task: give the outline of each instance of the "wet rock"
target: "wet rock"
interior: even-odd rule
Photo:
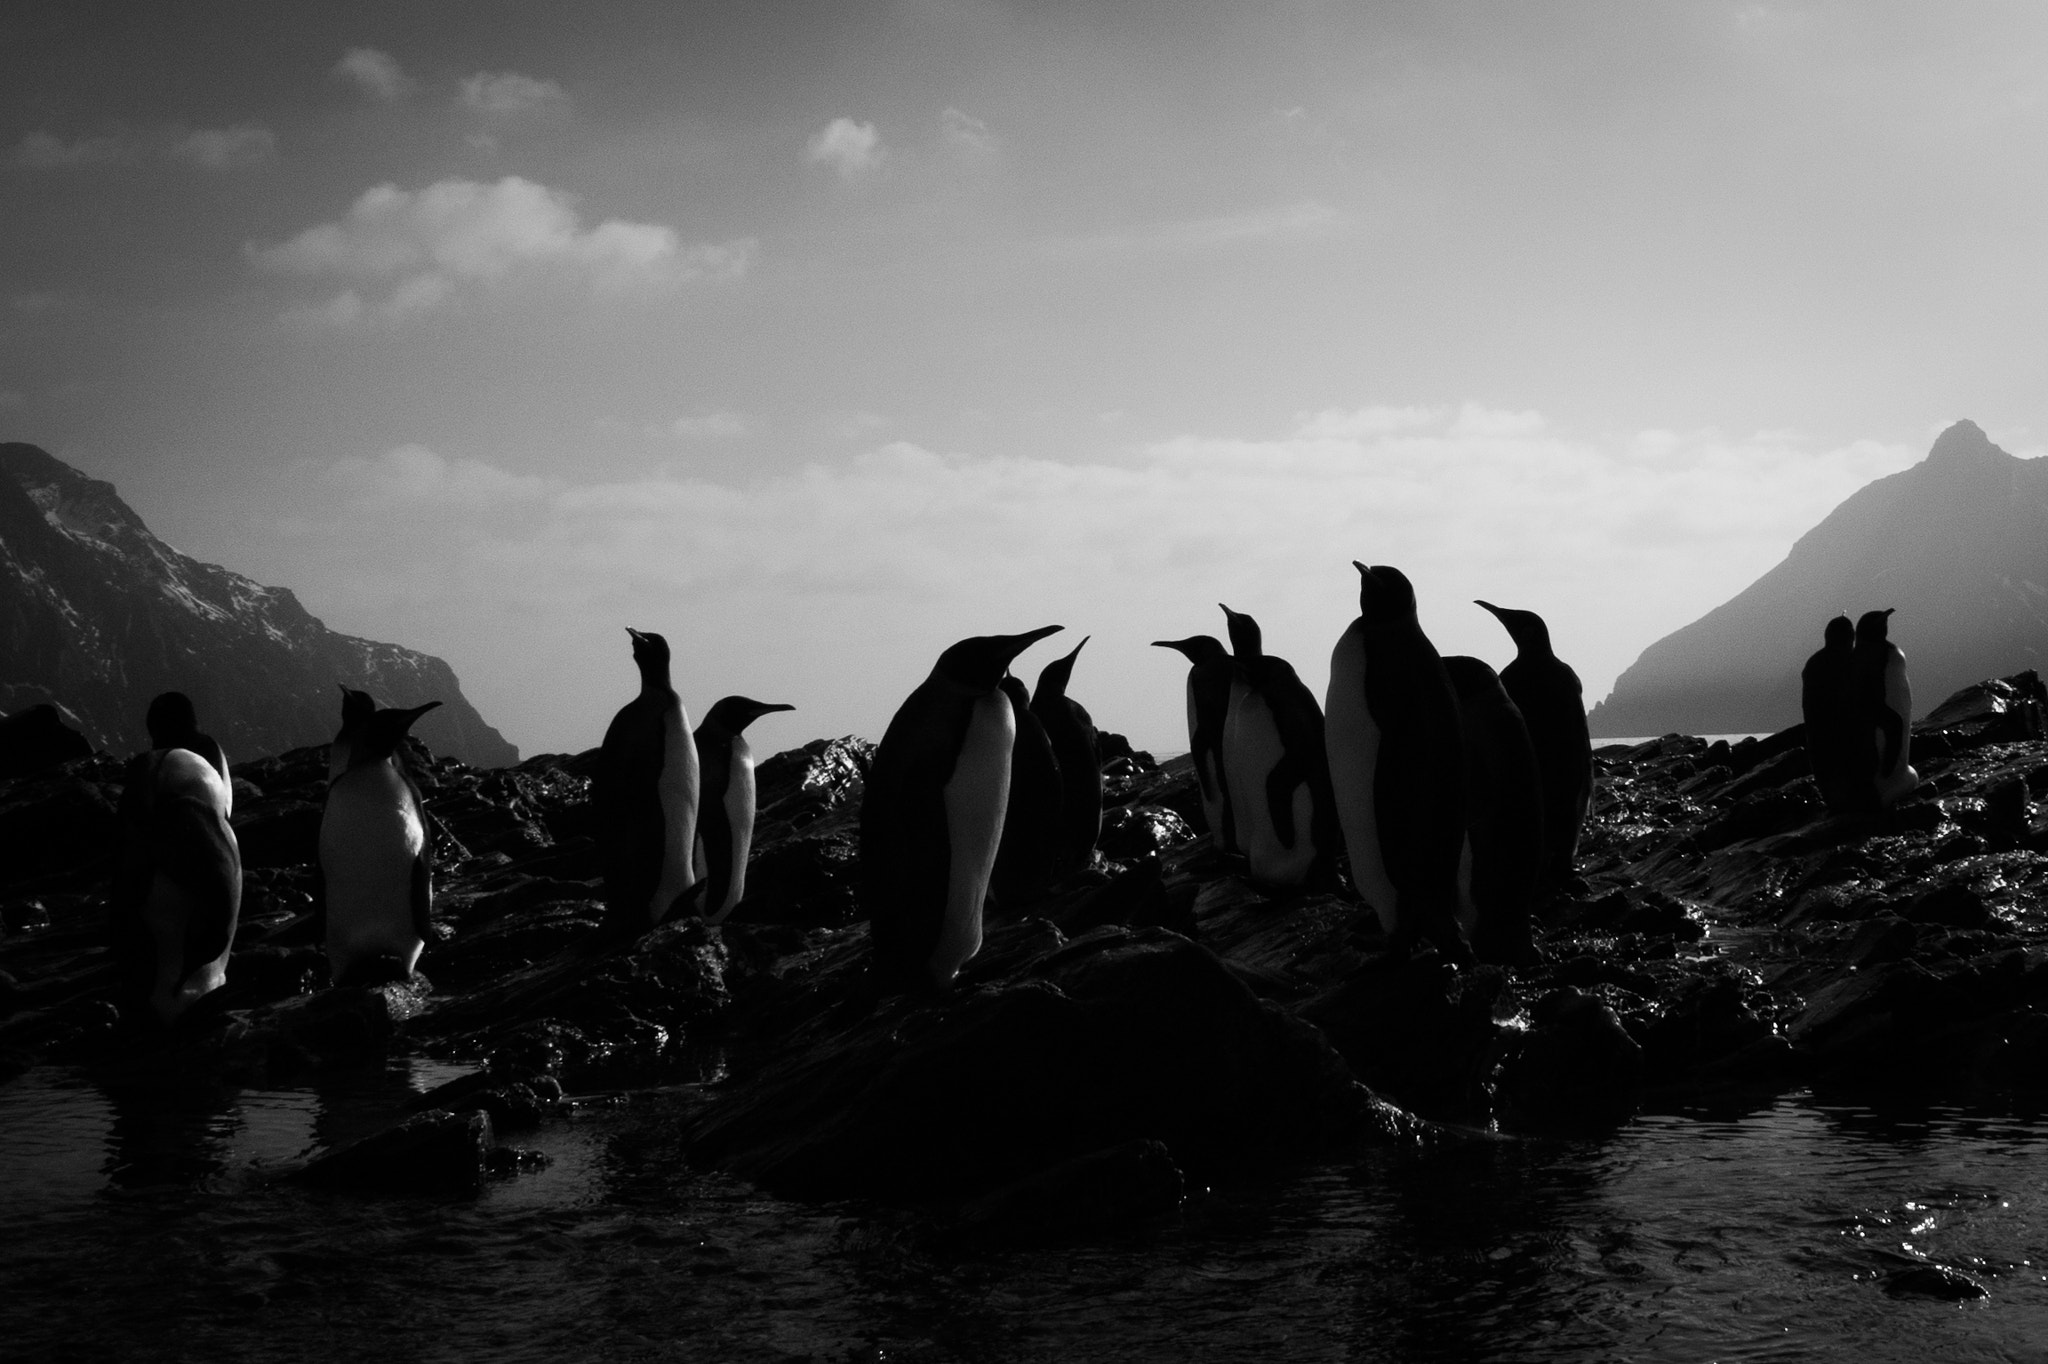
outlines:
[[[1995,918],[1987,907],[1981,894],[1969,886],[1949,884],[1916,895],[1904,906],[1902,918],[1916,925],[1938,925],[1969,929],[1983,928],[1995,923]]]
[[[1126,861],[1153,856],[1196,838],[1196,833],[1178,813],[1162,805],[1144,804],[1115,807],[1106,811],[1097,847],[1106,858]]]
[[[1916,1297],[1952,1302],[1985,1299],[1990,1296],[1988,1287],[1972,1275],[1948,1265],[1928,1264],[1896,1271],[1885,1278],[1885,1293],[1893,1298]]]
[[[1492,1012],[1502,984],[1498,968],[1461,972],[1433,954],[1409,961],[1377,960],[1307,1002],[1297,1013],[1323,1031],[1365,1085],[1420,1114],[1434,1118],[1470,1120],[1483,1117],[1487,1108],[1486,1083],[1496,1041]]]
[[[373,1193],[412,1195],[464,1195],[477,1193],[486,1178],[494,1142],[491,1119],[483,1110],[463,1113],[435,1109],[349,1146],[320,1156],[296,1174],[296,1181],[319,1187]]]
[[[7,848],[5,875],[9,883],[80,870],[92,874],[110,866],[118,851],[120,834],[116,812],[119,792],[110,763],[95,760],[78,766],[103,780],[90,780],[67,771],[48,777],[29,777],[0,782],[0,847]]]
[[[857,843],[849,832],[805,836],[788,836],[758,851],[748,866],[745,898],[734,910],[729,921],[744,923],[772,923],[819,927],[840,927],[861,919],[855,888],[858,862]]]
[[[401,1025],[420,1015],[426,1006],[424,981],[414,984],[399,983],[331,988],[264,1007],[226,1012],[214,1044],[229,1066],[248,1075],[278,1077],[309,1067],[359,1062],[384,1055]]]
[[[1634,1106],[1635,1093],[1644,1073],[1643,1049],[1628,1033],[1613,1009],[1599,999],[1577,989],[1565,988],[1547,993],[1532,1009],[1530,1029],[1517,1040],[1500,1070],[1499,1085],[1504,1119],[1528,1127],[1598,1127],[1624,1120]]]
[[[946,1233],[954,1239],[1011,1243],[1056,1239],[1128,1228],[1175,1212],[1183,1201],[1185,1180],[1166,1145],[1155,1140],[1138,1139],[1079,1156],[961,1204],[947,1221]]]

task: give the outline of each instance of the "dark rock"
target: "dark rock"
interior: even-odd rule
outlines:
[[[409,1119],[395,1127],[315,1159],[295,1175],[298,1181],[319,1187],[374,1193],[413,1195],[473,1195],[484,1184],[494,1143],[491,1119],[483,1110],[460,1113],[435,1109]]]
[[[1969,929],[1982,928],[1996,922],[1981,895],[1969,886],[1951,884],[1938,887],[1915,896],[1904,908],[1902,917],[1912,923],[1922,925],[1930,924]]]
[[[24,778],[0,783],[0,847],[7,848],[5,876],[10,883],[82,868],[97,871],[109,868],[118,851],[120,833],[116,814],[117,790],[110,785],[67,774],[52,777]]]
[[[1152,856],[1192,840],[1196,833],[1179,814],[1162,805],[1119,806],[1106,811],[1097,846],[1105,857],[1125,861]]]
[[[953,1238],[1010,1242],[1045,1240],[1118,1230],[1174,1213],[1184,1198],[1184,1178],[1166,1146],[1157,1140],[1138,1139],[1073,1158],[959,1205],[946,1229]]]
[[[1503,1062],[1499,1083],[1504,1117],[1523,1127],[1601,1127],[1626,1119],[1644,1072],[1643,1048],[1631,1037],[1611,1007],[1583,991],[1567,988],[1547,993],[1533,1008],[1531,1025]]]
[[[1921,1297],[1950,1302],[1985,1299],[1990,1296],[1988,1288],[1977,1278],[1954,1267],[1936,1264],[1927,1264],[1897,1271],[1888,1276],[1885,1282],[1885,1293],[1892,1297]]]
[[[72,760],[90,756],[94,749],[83,733],[65,720],[56,705],[47,702],[27,707],[0,717],[0,778],[41,774]]]
[[[773,923],[836,928],[861,919],[855,888],[857,845],[849,832],[813,836],[790,836],[757,852],[748,865],[745,897],[728,919],[739,923]]]
[[[1883,914],[1866,921],[1851,940],[1848,951],[1848,961],[1855,966],[1873,966],[1904,960],[1912,954],[1919,935],[1918,927],[1893,914]]]
[[[1502,983],[1497,967],[1462,973],[1432,954],[1411,961],[1377,960],[1301,1006],[1299,1016],[1319,1027],[1366,1085],[1427,1117],[1471,1119],[1485,1114],[1485,1084],[1495,1042],[1492,1010]]]

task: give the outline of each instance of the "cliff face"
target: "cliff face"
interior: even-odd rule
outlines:
[[[1943,432],[1921,464],[1860,489],[1794,545],[1785,561],[1724,605],[1647,648],[1590,716],[1595,736],[1774,731],[1800,720],[1799,674],[1831,615],[1894,607],[1889,634],[1905,653],[1920,711],[1977,679],[2033,669],[2048,672],[2048,459],[2021,460],[2000,449],[1973,422],[1960,421]]]
[[[95,745],[119,753],[147,746],[142,717],[152,696],[175,689],[191,695],[202,724],[237,760],[328,741],[339,722],[339,682],[368,691],[386,706],[442,701],[413,731],[430,747],[479,767],[516,763],[518,750],[477,714],[446,662],[411,650],[334,633],[306,611],[288,590],[263,586],[219,566],[198,562],[158,540],[108,483],[92,480],[33,445],[0,442],[0,711],[13,712],[45,699],[59,702],[79,718]]]

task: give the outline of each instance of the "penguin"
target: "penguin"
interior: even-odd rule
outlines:
[[[1098,732],[1087,709],[1066,693],[1078,654],[1091,637],[1085,637],[1072,652],[1047,664],[1041,671],[1031,696],[1030,709],[1042,724],[1058,761],[1062,792],[1060,823],[1062,832],[1057,870],[1064,875],[1089,868],[1102,826],[1103,786]]]
[[[926,991],[945,989],[981,944],[984,903],[1004,825],[1017,713],[1001,682],[1011,661],[1030,644],[1063,628],[1048,626],[1020,634],[970,637],[943,651],[930,674],[897,709],[871,762],[860,813],[858,893],[870,925],[875,979],[883,989]]]
[[[330,783],[348,768],[350,749],[362,725],[377,709],[376,703],[369,693],[348,688],[345,684],[336,683],[343,695],[341,725],[328,748],[328,778]]]
[[[1573,875],[1577,844],[1591,797],[1593,774],[1590,736],[1583,700],[1583,688],[1576,672],[1553,653],[1546,622],[1536,612],[1500,607],[1482,600],[1474,602],[1497,617],[1517,647],[1517,657],[1499,674],[1506,691],[1522,713],[1534,747],[1543,786],[1546,848],[1543,873],[1543,887],[1558,885]]]
[[[1418,622],[1413,586],[1397,568],[1353,563],[1360,573],[1360,613],[1333,647],[1330,666],[1327,739],[1331,778],[1354,883],[1362,899],[1376,911],[1395,957],[1404,956],[1420,938],[1428,938],[1455,959],[1466,953],[1456,918],[1459,864],[1464,845],[1464,785],[1458,702],[1442,660]]]
[[[1013,710],[1014,734],[1008,792],[1001,837],[990,883],[995,907],[1012,914],[1045,898],[1060,871],[1064,827],[1062,773],[1057,753],[1021,679],[1005,674],[1000,685]]]
[[[1825,625],[1823,648],[1810,656],[1801,672],[1801,692],[1805,742],[1814,781],[1829,812],[1839,814],[1876,809],[1876,753],[1873,746],[1861,741],[1862,720],[1855,695],[1854,670],[1855,626],[1846,615],[1837,615]]]
[[[223,749],[216,740],[198,730],[196,712],[192,702],[184,693],[172,691],[160,694],[152,700],[146,713],[145,726],[150,738],[152,750],[184,749],[205,758],[216,770],[228,795],[228,813],[232,815],[232,781]]]
[[[168,1025],[223,984],[239,918],[243,877],[238,841],[229,821],[230,785],[211,757],[184,746],[165,746],[138,756],[130,765],[119,809],[124,849],[110,897],[112,949],[131,998],[144,1002],[156,1021]]]
[[[1200,635],[1178,640],[1153,641],[1153,647],[1172,648],[1187,657],[1191,665],[1186,682],[1186,709],[1191,762],[1197,775],[1202,809],[1214,846],[1223,853],[1239,853],[1223,759],[1223,735],[1228,714],[1233,664],[1226,646],[1212,636]]]
[[[755,766],[752,752],[743,735],[748,725],[765,714],[795,709],[789,704],[759,702],[743,696],[727,696],[714,703],[693,735],[700,780],[701,801],[694,842],[693,872],[706,887],[700,902],[707,921],[721,922],[742,898],[756,812]]]
[[[1888,619],[1894,608],[1864,613],[1857,622],[1852,657],[1852,675],[1865,743],[1875,747],[1875,765],[1871,788],[1879,807],[1889,807],[1919,784],[1918,772],[1909,763],[1912,696],[1902,651],[1888,639]]]
[[[678,901],[697,883],[693,863],[700,794],[700,769],[687,714],[670,682],[670,648],[662,635],[629,629],[634,660],[641,675],[641,693],[617,712],[606,731],[593,776],[592,797],[599,820],[598,834],[611,932],[637,936],[676,914]]]
[[[432,869],[422,799],[401,747],[414,721],[442,703],[432,700],[417,707],[378,709],[361,724],[350,747],[346,769],[329,783],[319,831],[319,861],[324,885],[325,945],[333,984],[376,984],[411,978],[432,926]]]
[[[1254,880],[1280,890],[1298,888],[1331,867],[1339,835],[1327,755],[1322,711],[1289,662],[1263,652],[1261,630],[1253,618],[1219,603],[1225,614],[1233,653],[1232,683],[1223,739],[1224,766],[1235,829]]]
[[[1488,663],[1468,656],[1447,656],[1442,661],[1456,696],[1463,753],[1465,836],[1459,871],[1459,924],[1479,960],[1504,965],[1529,965],[1541,959],[1531,939],[1530,908],[1534,899],[1544,851],[1542,794],[1534,750],[1523,717]]]

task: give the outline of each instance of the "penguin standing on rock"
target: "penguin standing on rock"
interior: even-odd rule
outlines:
[[[1479,960],[1507,965],[1529,965],[1541,958],[1531,939],[1530,911],[1543,855],[1543,803],[1534,752],[1524,720],[1492,668],[1477,657],[1451,656],[1442,660],[1457,697],[1464,761],[1466,836],[1459,874],[1459,923]]]
[[[1862,744],[1875,748],[1874,794],[1880,808],[1892,805],[1918,785],[1918,773],[1909,763],[1912,696],[1902,651],[1888,639],[1888,619],[1894,608],[1867,612],[1856,623],[1851,672],[1861,719]]]
[[[1020,634],[970,637],[944,650],[930,674],[896,711],[871,762],[860,813],[858,898],[871,925],[876,982],[884,990],[944,990],[981,945],[984,904],[1003,830],[1017,726],[1015,710],[1001,683],[1010,664],[1027,646],[1063,627],[1049,626]]]
[[[1063,797],[1060,761],[1022,680],[1006,674],[999,685],[1011,705],[1014,727],[1009,784],[1001,837],[990,883],[996,908],[1012,914],[1044,898],[1059,873],[1063,826]]]
[[[1465,841],[1465,795],[1457,698],[1441,658],[1419,624],[1413,586],[1397,568],[1353,563],[1360,573],[1360,613],[1332,649],[1328,698],[1328,762],[1344,839],[1357,892],[1377,913],[1395,957],[1403,956],[1420,938],[1428,938],[1455,958],[1467,955],[1457,922],[1459,864]]]
[[[1200,635],[1179,640],[1153,641],[1153,647],[1172,648],[1187,657],[1191,665],[1186,682],[1186,704],[1190,759],[1197,777],[1203,814],[1216,849],[1229,854],[1238,851],[1223,758],[1223,737],[1228,715],[1233,665],[1228,649],[1212,636]]]
[[[340,727],[328,747],[329,782],[348,769],[352,746],[362,727],[377,710],[376,702],[369,693],[348,688],[345,684],[337,684],[343,695]]]
[[[663,635],[629,629],[633,658],[641,677],[641,692],[615,715],[604,735],[592,781],[592,798],[599,821],[598,836],[607,903],[607,927],[615,933],[636,937],[675,915],[678,901],[697,884],[693,862],[700,797],[700,762],[687,715],[670,681],[671,651]]]
[[[1325,740],[1323,711],[1287,661],[1264,653],[1261,630],[1253,617],[1220,605],[1226,616],[1233,653],[1233,674],[1223,742],[1224,765],[1235,829],[1254,880],[1275,888],[1299,888],[1332,865],[1339,835]]]
[[[1802,713],[1805,742],[1813,777],[1828,810],[1837,814],[1875,810],[1876,752],[1865,736],[1865,716],[1856,696],[1854,669],[1855,626],[1846,615],[1836,615],[1825,627],[1823,648],[1810,656],[1802,670]]]
[[[442,703],[431,701],[409,709],[378,709],[362,722],[349,749],[346,769],[329,784],[319,832],[319,859],[325,894],[326,948],[334,984],[378,984],[411,978],[432,926],[432,869],[421,795],[406,762],[402,747],[413,722]]]
[[[706,886],[701,901],[706,920],[714,923],[722,921],[742,898],[756,810],[755,766],[752,752],[743,735],[748,725],[764,714],[795,709],[788,704],[759,702],[743,696],[727,696],[714,703],[693,735],[698,762],[701,799],[695,837],[694,874]]]
[[[1047,664],[1040,672],[1031,700],[1031,712],[1041,721],[1058,762],[1062,790],[1061,811],[1062,835],[1057,869],[1063,874],[1084,870],[1090,865],[1102,827],[1103,785],[1098,732],[1087,709],[1067,694],[1077,656],[1090,638],[1086,636],[1072,652]]]
[[[1593,773],[1590,737],[1583,700],[1583,687],[1575,671],[1553,653],[1546,622],[1534,611],[1500,607],[1482,600],[1474,602],[1497,617],[1516,645],[1518,655],[1499,675],[1508,695],[1522,712],[1536,755],[1544,796],[1545,854],[1542,878],[1544,887],[1561,884],[1573,874],[1577,845],[1591,796]]]
[[[217,746],[188,728],[185,736],[211,745],[211,754],[179,744],[166,744],[136,758],[130,766],[119,810],[124,850],[110,898],[112,949],[132,999],[143,1000],[159,1023],[171,1024],[200,999],[224,984],[241,902],[242,872],[238,842],[228,819],[232,798]],[[164,715],[154,703],[149,712],[152,738],[178,729],[158,724]]]

